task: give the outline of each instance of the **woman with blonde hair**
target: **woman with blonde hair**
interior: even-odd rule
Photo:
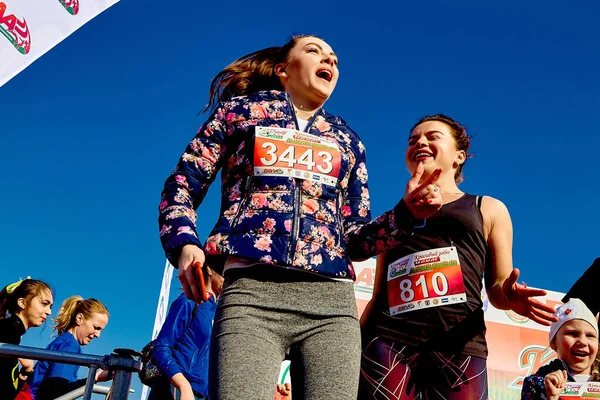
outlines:
[[[106,307],[99,300],[91,298],[86,300],[79,296],[72,296],[64,301],[54,322],[53,330],[57,332],[58,337],[48,345],[46,349],[77,353],[81,353],[81,347],[90,343],[93,339],[98,338],[108,322],[109,313]],[[79,366],[73,365],[41,361],[36,364],[31,386],[36,400],[54,399],[75,389],[85,384],[86,379],[77,379]],[[96,376],[96,382],[109,380],[108,371],[99,370]]]
[[[50,314],[53,301],[53,295],[50,287],[41,281],[28,278],[6,286],[0,292],[0,342],[10,344],[19,345],[22,336],[28,329],[41,326]],[[0,357],[0,393],[3,399],[13,400],[20,391],[24,390],[24,383],[33,371],[33,361],[11,357]],[[19,369],[19,362],[22,367]]]

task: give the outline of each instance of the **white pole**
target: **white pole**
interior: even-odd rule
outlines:
[[[166,260],[162,281],[160,293],[157,308],[154,325],[152,333],[151,340],[154,340],[158,335],[166,318],[169,302],[169,296],[174,267]],[[149,388],[144,384],[141,394],[141,400],[146,400]]]

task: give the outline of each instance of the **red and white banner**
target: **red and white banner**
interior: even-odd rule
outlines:
[[[117,2],[117,0],[0,0],[0,61],[0,87],[28,66],[34,61],[90,20]]]

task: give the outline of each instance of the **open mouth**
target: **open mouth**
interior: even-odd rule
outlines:
[[[581,351],[573,351],[572,354],[577,357],[581,358],[585,358],[588,357],[589,354],[587,352]]]
[[[326,80],[327,82],[331,82],[333,75],[332,71],[331,71],[327,69],[319,69],[316,73],[317,76],[322,79]]]
[[[414,160],[417,161],[423,161],[434,156],[430,153],[426,152],[417,152],[413,157]]]

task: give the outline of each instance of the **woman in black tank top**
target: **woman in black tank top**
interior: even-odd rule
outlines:
[[[548,325],[555,319],[552,309],[533,297],[544,295],[546,291],[528,288],[516,282],[520,272],[512,267],[512,225],[508,211],[502,202],[487,196],[480,197],[464,193],[457,186],[463,180],[462,171],[468,155],[470,139],[463,127],[451,118],[441,115],[423,117],[411,130],[405,162],[412,176],[405,193],[410,193],[422,182],[439,175],[435,183],[422,187],[423,199],[414,202],[409,194],[403,198],[409,209],[428,206],[441,195],[443,207],[426,220],[415,220],[412,235],[392,250],[378,256],[373,296],[361,318],[363,350],[359,399],[412,399],[416,398],[465,399],[487,399],[487,388],[485,327],[481,296],[483,277],[489,301],[497,309],[512,310],[541,324]]]

